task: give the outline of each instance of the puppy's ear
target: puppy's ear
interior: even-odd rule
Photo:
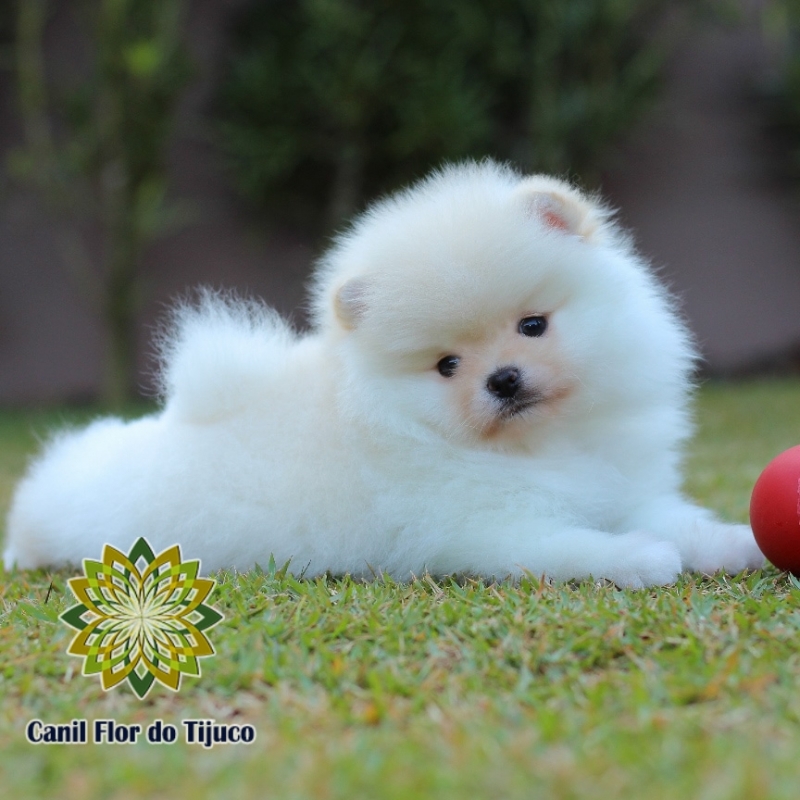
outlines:
[[[359,278],[352,278],[342,285],[335,294],[334,305],[336,317],[345,329],[351,330],[356,328],[367,309],[366,297],[367,287],[366,280]]]
[[[556,179],[538,176],[523,180],[517,191],[519,200],[530,217],[538,219],[546,228],[580,237],[588,241],[595,237],[604,215],[598,208],[572,187]]]

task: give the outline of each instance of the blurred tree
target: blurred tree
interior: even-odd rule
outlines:
[[[654,18],[669,5],[668,0],[392,0],[375,4],[360,0],[259,0],[249,6],[232,29],[232,47],[217,105],[221,140],[243,193],[295,219],[331,228],[371,196],[409,181],[443,160],[490,155],[511,160],[529,170],[576,174],[588,180],[605,146],[634,120],[655,87],[663,54],[648,36]]]
[[[116,408],[130,396],[134,387],[135,323],[140,297],[140,262],[147,245],[179,221],[180,208],[166,200],[167,184],[164,159],[176,103],[189,78],[190,68],[182,37],[185,0],[88,0],[71,6],[83,12],[90,51],[86,70],[80,73],[78,86],[70,89],[49,80],[43,45],[49,9],[47,0],[17,0],[16,63],[25,145],[10,155],[11,172],[34,186],[62,221],[59,233],[66,259],[105,326],[108,338],[104,401]],[[102,242],[99,254],[87,246],[87,233],[100,229]]]
[[[13,6],[9,4],[0,4],[0,70],[5,70],[11,68],[13,61],[14,10]]]
[[[10,115],[12,111],[10,100],[6,99],[6,93],[1,90],[6,83],[6,71],[13,71],[14,57],[14,49],[13,45],[15,25],[15,9],[10,3],[0,4],[0,82],[0,114]],[[4,201],[8,185],[7,171],[0,168],[0,202]]]
[[[800,178],[800,0],[775,0],[765,6],[764,13],[765,30],[776,45],[779,55],[779,68],[772,84],[766,87],[766,94],[770,104],[772,122],[789,145],[789,157],[788,170],[794,179]]]

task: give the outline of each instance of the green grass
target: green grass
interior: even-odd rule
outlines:
[[[4,574],[0,582],[0,778],[3,796],[70,799],[159,797],[312,798],[520,797],[525,798],[796,798],[800,789],[800,583],[774,570],[729,578],[684,578],[673,588],[631,592],[589,583],[550,586],[526,580],[520,586],[422,579],[408,586],[385,581],[359,585],[347,579],[298,582],[275,569],[242,575],[221,572],[214,602],[227,619],[210,633],[219,654],[204,661],[202,679],[187,679],[178,695],[157,687],[144,702],[124,688],[104,694],[96,681],[76,673],[80,662],[64,654],[70,632],[54,618],[70,604],[65,572]],[[699,434],[690,453],[687,487],[691,494],[732,519],[746,520],[749,491],[762,466],[776,453],[800,441],[800,380],[706,386],[698,403]],[[34,746],[24,740],[24,724],[35,716],[50,722],[103,718],[147,724],[158,717],[178,725],[188,717],[253,722],[259,734],[255,745],[200,748],[186,745]],[[43,433],[61,414],[0,413],[0,512],[35,443],[31,428]]]

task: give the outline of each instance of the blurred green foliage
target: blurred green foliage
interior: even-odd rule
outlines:
[[[93,175],[110,166],[118,172],[141,238],[148,239],[159,232],[165,221],[162,202],[166,187],[164,168],[167,142],[172,127],[174,107],[192,72],[183,42],[185,0],[93,0],[88,4],[95,23],[93,35],[94,64],[89,73],[68,96],[65,109],[71,133],[70,142],[74,168],[80,175]]]
[[[5,68],[11,65],[9,47],[13,38],[14,24],[14,8],[12,4],[8,3],[0,4],[0,68]]]
[[[794,178],[800,179],[800,0],[775,0],[766,6],[764,14],[765,28],[770,39],[777,44],[781,66],[776,82],[768,91],[773,108],[773,121],[788,143],[790,151],[790,160],[788,168]]]
[[[653,93],[663,58],[651,33],[668,0],[390,0],[380,3],[352,0],[260,0],[247,7],[234,26],[227,70],[218,98],[220,138],[240,188],[247,196],[306,223],[332,227],[377,193],[408,182],[444,160],[488,156],[511,160],[525,169],[569,174],[590,182],[606,147],[635,119]]]
[[[35,188],[61,223],[58,233],[64,257],[108,333],[105,399],[109,406],[120,406],[134,391],[135,323],[141,292],[141,258],[150,242],[179,223],[182,209],[167,199],[166,153],[176,104],[192,73],[184,40],[186,0],[85,0],[60,7],[47,0],[20,0],[16,3],[15,60],[19,106],[25,143],[9,155],[9,172]],[[44,44],[49,18],[53,13],[70,14],[85,34],[81,56],[72,74],[51,69]],[[93,246],[100,231],[102,248]]]

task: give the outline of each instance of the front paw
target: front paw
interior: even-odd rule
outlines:
[[[691,536],[682,554],[687,568],[704,574],[712,574],[719,571],[735,574],[746,569],[758,569],[764,565],[765,559],[755,540],[749,525],[731,525],[720,523],[708,523],[697,526],[696,536]]]
[[[660,586],[674,583],[682,569],[682,560],[677,546],[671,542],[654,539],[644,534],[629,534],[619,539],[625,542],[625,554],[604,576],[622,588],[643,588],[649,586]]]

